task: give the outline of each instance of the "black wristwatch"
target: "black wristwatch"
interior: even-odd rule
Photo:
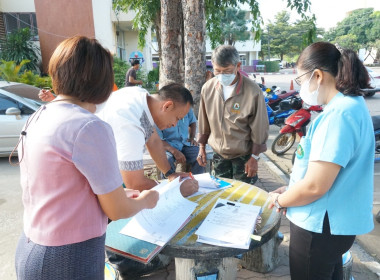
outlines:
[[[169,169],[164,175],[165,178],[167,178],[171,175],[175,173],[176,172],[171,169]]]

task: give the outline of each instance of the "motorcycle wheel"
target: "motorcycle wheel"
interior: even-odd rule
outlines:
[[[293,145],[295,141],[296,137],[296,133],[295,132],[291,133],[279,134],[274,140],[271,147],[272,152],[277,155],[281,155],[288,151]]]

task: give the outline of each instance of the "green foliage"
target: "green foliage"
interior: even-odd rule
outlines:
[[[29,60],[23,60],[18,64],[14,61],[9,61],[1,60],[0,69],[0,77],[4,80],[8,81],[9,82],[19,82],[21,69],[24,65],[30,62]]]
[[[290,23],[290,15],[288,11],[283,11],[276,14],[274,23],[270,22],[267,26],[267,28],[263,33],[261,39],[262,46],[261,53],[261,58],[264,59],[269,53],[268,49],[270,49],[270,53],[271,57],[280,57],[280,60],[284,60],[284,56],[294,56],[299,54],[305,47],[317,40],[317,34],[321,34],[322,30],[316,28],[315,22],[316,20],[314,14],[312,17],[299,20],[294,23]],[[269,48],[268,45],[268,39],[269,41]]]
[[[357,51],[360,49],[360,45],[358,42],[356,35],[352,34],[346,34],[348,35],[343,35],[336,38],[333,42],[333,43],[337,44],[341,47],[347,49],[351,49],[355,51]]]
[[[0,46],[1,50],[0,57],[2,60],[11,61],[15,61],[18,65],[24,60],[29,60],[29,63],[25,65],[25,69],[34,71],[38,70],[38,64],[39,58],[38,54],[40,49],[31,41],[32,35],[29,28],[23,28],[25,29],[20,29],[8,35],[5,39],[0,42]]]
[[[118,88],[124,87],[125,83],[125,77],[126,73],[129,68],[129,67],[127,64],[127,62],[115,56],[114,57],[113,65],[114,77],[114,81]]]
[[[28,70],[21,72],[22,67],[28,63],[29,63],[29,60],[22,60],[20,64],[18,64],[14,61],[8,61],[2,60],[0,66],[0,77],[5,80],[11,82],[18,82],[27,84],[35,86],[40,88],[47,87],[51,88],[52,86],[51,78],[48,76],[42,77],[37,74],[33,73],[32,71]]]
[[[220,16],[221,11],[223,14],[228,7],[239,9],[242,4],[249,4],[251,17],[248,22],[252,25],[251,31],[254,33],[254,39],[260,41],[262,20],[259,8],[259,2],[256,0],[204,0],[206,16],[206,29],[210,39],[213,48],[217,45],[223,32],[223,25],[225,24]],[[121,11],[127,12],[127,11],[132,10],[136,11],[136,15],[133,21],[133,26],[139,33],[139,47],[142,48],[145,46],[145,36],[151,25],[155,28],[160,28],[155,22],[159,16],[161,7],[160,0],[113,0],[113,7],[116,12]],[[289,8],[296,9],[303,17],[303,13],[309,9],[310,5],[310,0],[286,0]]]
[[[359,9],[355,10],[340,22],[338,23],[336,27],[329,30],[325,35],[325,40],[333,42],[346,42],[353,39],[352,35],[356,37],[356,42],[352,42],[348,45],[355,43],[354,45],[356,49],[361,48],[367,48],[373,43],[380,37],[380,12],[374,12],[373,8],[368,8],[364,9]]]
[[[220,37],[217,43],[224,44],[234,45],[236,41],[244,41],[250,39],[250,34],[248,31],[246,15],[247,11],[237,9],[228,7],[224,12],[220,10],[219,15],[224,23],[222,27]],[[209,35],[210,37],[214,35]]]
[[[52,86],[52,82],[50,76],[46,76],[42,77],[37,74],[33,73],[33,72],[29,70],[20,75],[19,82],[35,86],[35,87],[44,88],[51,88]]]
[[[148,72],[147,79],[147,83],[149,84],[148,88],[154,88],[156,83],[160,82],[159,81],[159,66]]]
[[[148,31],[151,26],[155,27],[154,23],[159,15],[161,6],[160,4],[160,0],[113,0],[113,7],[117,15],[121,11],[128,12],[129,10],[133,10],[137,13],[133,21],[133,28],[138,31],[138,47],[142,50],[146,43],[145,37]]]
[[[279,70],[279,62],[277,61],[259,61],[258,64],[261,65],[265,65],[265,68],[266,72],[278,72]]]

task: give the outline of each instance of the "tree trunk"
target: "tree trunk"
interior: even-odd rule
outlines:
[[[159,10],[156,15],[154,22],[154,26],[156,34],[158,50],[157,51],[159,59],[159,65],[161,65],[161,59],[162,55],[161,46],[161,11]]]
[[[160,69],[160,88],[163,86],[174,82],[183,84],[184,80],[183,49],[183,43],[182,24],[183,26],[182,8],[181,1],[177,0],[161,0],[161,46]]]
[[[184,37],[185,71],[185,86],[189,89],[193,96],[195,105],[194,106],[194,114],[198,114],[200,95],[202,86],[205,82],[206,74],[206,59],[205,55],[206,51],[205,44],[205,31],[206,25],[204,0],[182,0],[183,17],[184,27]]]

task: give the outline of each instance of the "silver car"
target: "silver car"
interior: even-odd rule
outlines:
[[[0,81],[0,156],[7,156],[12,152],[18,141],[22,129],[30,115],[34,113],[43,103],[39,100],[38,95],[40,89],[26,84]]]

